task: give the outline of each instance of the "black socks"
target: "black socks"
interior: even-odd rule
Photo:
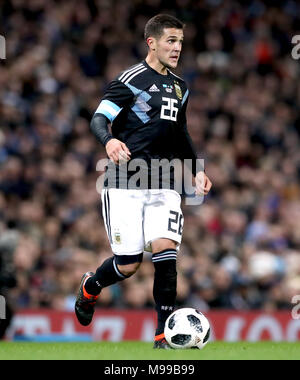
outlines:
[[[157,314],[157,327],[155,335],[161,334],[164,330],[165,322],[169,316],[174,310],[176,300],[177,276],[176,266],[177,252],[175,249],[167,249],[152,255],[152,261],[155,267],[153,290],[153,296],[155,301]],[[102,265],[98,268],[94,276],[88,278],[85,284],[85,289],[89,294],[97,296],[101,292],[102,288],[106,287],[130,277],[124,275],[119,271],[114,257],[110,257],[104,261]]]
[[[175,249],[167,249],[152,255],[152,260],[155,268],[153,292],[154,299],[156,304],[157,318],[157,327],[155,335],[159,335],[163,333],[165,324],[165,322],[169,316],[174,310],[176,298],[177,278],[176,264],[177,252]]]
[[[109,286],[116,283],[116,282],[121,281],[129,277],[124,275],[119,271],[114,257],[110,257],[104,261],[102,265],[97,269],[95,275],[87,279],[85,285],[85,289],[89,294],[97,296],[101,292],[102,288]]]

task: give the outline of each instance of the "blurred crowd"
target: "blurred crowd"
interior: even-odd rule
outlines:
[[[60,310],[73,310],[75,297],[82,274],[99,266],[111,253],[102,218],[100,196],[96,190],[96,183],[101,173],[96,170],[97,162],[107,154],[89,130],[89,125],[107,84],[121,71],[145,58],[146,50],[142,31],[148,19],[158,13],[172,13],[186,23],[184,47],[177,74],[184,78],[189,86],[188,127],[200,157],[204,158],[206,171],[213,184],[212,191],[201,206],[182,206],[185,217],[183,240],[178,258],[178,306],[196,307],[203,311],[217,308],[278,310],[291,308],[291,297],[300,293],[300,121],[298,109],[300,104],[299,62],[291,57],[293,35],[300,34],[300,6],[297,1],[161,0],[63,0],[0,0],[0,34],[6,38],[6,59],[0,61],[0,272],[0,294],[6,294],[15,309],[45,307]],[[133,308],[153,307],[153,267],[150,254],[146,253],[140,270],[130,279],[103,290],[97,305],[108,307]],[[5,269],[16,279],[5,283]]]

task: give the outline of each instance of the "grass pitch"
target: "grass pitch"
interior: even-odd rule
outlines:
[[[232,343],[219,341],[208,343],[203,350],[194,349],[184,350],[154,350],[151,343],[127,341],[129,342],[109,342],[73,343],[41,343],[19,342],[0,342],[0,360],[300,360],[300,342],[291,343],[287,342],[268,342],[270,341],[252,343],[246,342],[236,342]]]

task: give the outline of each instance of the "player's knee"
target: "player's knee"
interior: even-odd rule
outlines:
[[[161,239],[154,240],[151,244],[152,244],[152,249],[153,253],[161,252],[162,251],[168,249],[176,249],[177,244],[175,241],[168,239],[161,238]]]
[[[134,263],[123,265],[118,264],[118,268],[119,270],[124,276],[129,277],[133,275],[138,269],[141,263],[139,262],[135,262],[137,263]]]

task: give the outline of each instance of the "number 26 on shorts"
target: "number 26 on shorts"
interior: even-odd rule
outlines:
[[[168,221],[168,231],[182,235],[183,225],[183,215],[180,213],[176,211],[170,210],[170,215],[171,215]]]

